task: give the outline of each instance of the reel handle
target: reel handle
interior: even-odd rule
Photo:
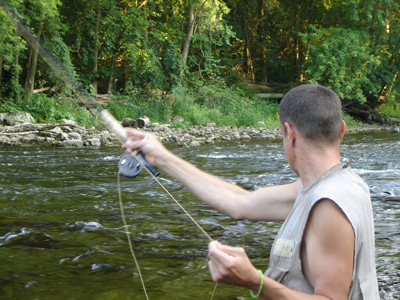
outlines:
[[[142,162],[151,173],[156,177],[158,177],[160,174],[160,172],[153,166],[147,161],[143,153],[142,152],[138,152],[137,154],[137,158],[141,160],[142,160]]]

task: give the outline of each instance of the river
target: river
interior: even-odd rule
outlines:
[[[74,299],[97,300],[145,299],[136,268],[130,254],[119,209],[116,178],[118,161],[123,152],[117,147],[93,149],[83,148],[74,149],[43,147],[0,147],[0,299]],[[162,300],[173,299],[209,299],[214,287],[207,268],[207,238],[151,178],[143,173],[136,180],[121,178],[121,189],[133,243],[150,299]],[[391,133],[351,134],[345,137],[342,148],[343,160],[352,160],[352,166],[370,186],[375,219],[377,272],[382,299],[399,299],[400,282],[400,158],[400,135]],[[172,151],[207,171],[249,189],[256,189],[263,186],[290,182],[297,178],[286,162],[280,141],[247,141],[243,142],[227,142],[190,148],[168,146]],[[281,224],[272,222],[234,221],[198,201],[184,187],[162,173],[159,179],[212,237],[230,245],[244,246],[254,265],[261,269],[267,269],[270,246]],[[214,299],[249,299],[248,290],[219,284]]]

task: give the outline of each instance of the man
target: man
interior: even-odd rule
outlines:
[[[297,181],[289,184],[263,188],[252,192],[243,189],[202,171],[168,151],[153,135],[128,129],[127,133],[131,138],[124,146],[128,152],[139,150],[143,152],[150,163],[172,176],[186,186],[200,199],[209,205],[235,219],[264,220],[268,221],[285,220],[271,249],[270,266],[264,274],[260,272],[252,265],[243,248],[226,246],[214,241],[209,244],[209,268],[214,281],[240,286],[250,289],[252,298],[269,299],[332,299],[336,300],[349,299],[379,299],[374,256],[374,229],[372,211],[368,187],[350,167],[343,168],[340,163],[340,144],[345,132],[345,123],[342,119],[341,104],[340,100],[334,92],[319,85],[305,84],[292,89],[285,95],[280,104],[280,117],[285,155],[291,167],[301,178]]]

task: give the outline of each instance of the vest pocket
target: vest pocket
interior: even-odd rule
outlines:
[[[279,238],[275,241],[271,250],[270,265],[270,267],[275,268],[277,268],[283,270],[289,270],[290,267],[294,256],[296,242],[292,240],[284,239]]]

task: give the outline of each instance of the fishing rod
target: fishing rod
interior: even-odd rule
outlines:
[[[69,86],[80,95],[82,101],[92,114],[100,119],[110,132],[114,133],[121,144],[124,144],[129,138],[125,130],[120,123],[109,111],[97,104],[93,96],[89,94],[83,86],[69,73],[65,67],[52,53],[52,52],[44,47],[39,39],[35,38],[30,32],[25,22],[18,16],[16,12],[10,10],[3,0],[0,0],[0,5],[8,16],[17,30],[33,49],[37,51],[42,58],[53,71],[58,74],[62,81]],[[191,220],[204,234],[210,241],[214,241],[211,237],[189,213],[185,209],[164,186],[157,177],[160,173],[147,161],[143,153],[139,152],[137,154],[133,153],[124,155],[120,160],[118,164],[118,193],[121,211],[121,215],[128,240],[130,250],[139,273],[146,299],[149,299],[146,290],[138,262],[134,253],[128,230],[123,207],[119,175],[120,174],[128,178],[136,178],[144,168],[149,174],[169,196],[185,213]],[[216,283],[210,299],[213,299],[217,285]]]

